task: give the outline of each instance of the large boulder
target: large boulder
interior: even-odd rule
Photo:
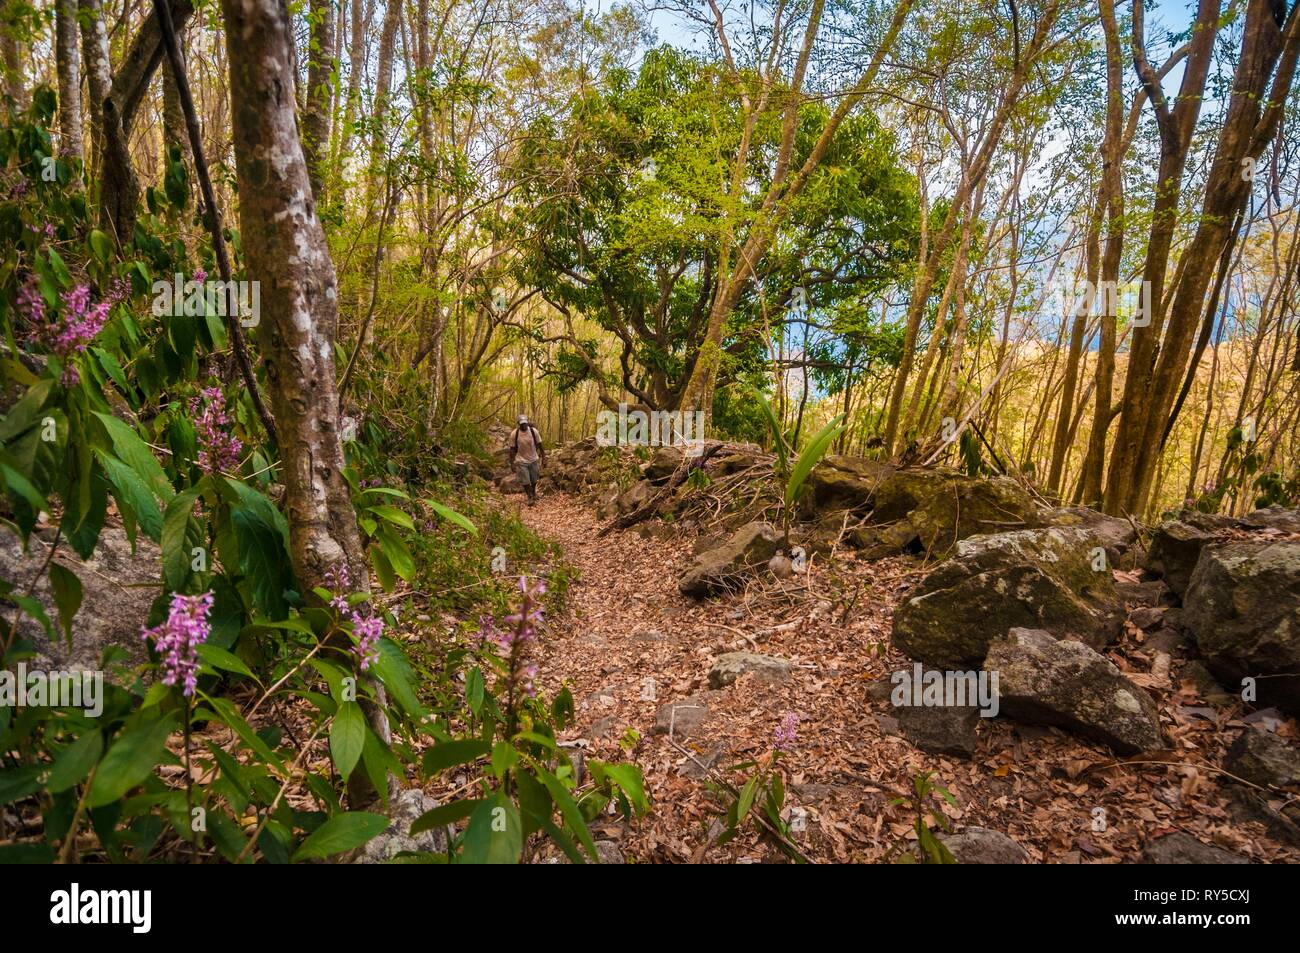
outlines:
[[[753,674],[758,681],[773,682],[784,680],[792,673],[790,663],[786,660],[749,652],[731,652],[718,656],[708,674],[708,682],[711,689],[720,689],[728,686],[744,675]]]
[[[685,455],[683,448],[679,446],[661,446],[656,448],[649,462],[645,464],[642,471],[645,479],[656,485],[664,483],[682,466]]]
[[[1300,534],[1300,510],[1283,508],[1274,506],[1255,510],[1241,520],[1244,525],[1253,529],[1273,530],[1279,533],[1292,534]]]
[[[1085,527],[1048,527],[965,539],[958,543],[956,553],[932,572],[896,610],[894,618],[894,642],[906,655],[942,669],[964,669],[980,666],[990,643],[1016,627],[1044,629],[1061,638],[1070,634],[1099,649],[1119,635],[1124,613],[1109,570],[1096,568],[1098,541]]]
[[[617,502],[617,508],[619,512],[625,514],[636,510],[650,500],[654,492],[652,485],[648,480],[641,480],[630,487],[619,496]]]
[[[146,622],[161,579],[161,556],[158,546],[139,534],[134,550],[122,527],[104,526],[92,557],[82,562],[65,542],[57,548],[53,561],[74,573],[82,583],[82,604],[73,621],[71,646],[59,631],[57,639],[48,639],[42,626],[25,613],[18,624],[17,635],[35,648],[36,659],[27,665],[69,671],[98,670],[103,652],[112,645],[124,649],[133,660],[143,661],[145,655],[141,632]],[[42,530],[32,534],[26,553],[19,538],[5,528],[0,531],[0,577],[12,581],[23,591],[32,582],[34,595],[57,626],[58,615],[45,567],[54,530]],[[7,634],[12,624],[14,609],[0,606],[0,625]]]
[[[807,476],[805,495],[806,507],[819,511],[829,509],[865,509],[871,507],[877,487],[894,472],[894,467],[888,463],[835,454],[831,454],[824,457]]]
[[[997,673],[1000,711],[1015,720],[1061,727],[1101,742],[1125,755],[1162,747],[1157,708],[1145,691],[1125,678],[1111,662],[1078,641],[1059,640],[1042,630],[1012,629],[1007,638],[990,646],[984,670]]]
[[[1146,568],[1163,578],[1176,597],[1183,598],[1204,547],[1220,540],[1222,532],[1241,526],[1237,521],[1227,517],[1196,513],[1189,513],[1181,519],[1163,523],[1153,531],[1147,554]]]
[[[1257,702],[1300,713],[1300,541],[1252,541],[1213,544],[1204,548],[1184,596],[1183,624],[1192,634],[1208,667],[1231,690],[1239,690],[1245,677],[1256,678]]]
[[[1083,527],[1096,539],[1098,544],[1105,548],[1108,560],[1113,567],[1119,567],[1136,539],[1138,531],[1134,523],[1130,520],[1105,514],[1084,506],[1056,507],[1043,512],[1042,518],[1046,525]]]
[[[1258,785],[1282,787],[1300,784],[1300,749],[1288,743],[1278,735],[1265,731],[1249,729],[1240,735],[1225,754],[1223,767],[1233,775]]]
[[[752,522],[738,528],[722,546],[700,553],[679,579],[679,589],[683,594],[699,598],[737,587],[749,570],[767,563],[776,552],[780,544],[780,537],[770,523]]]
[[[915,539],[925,551],[934,554],[946,554],[958,541],[970,537],[1042,525],[1036,506],[1026,490],[1021,485],[1006,477],[973,478],[954,470],[925,468],[899,470],[882,478],[874,496],[873,523],[896,523],[906,531],[893,533],[907,545]]]

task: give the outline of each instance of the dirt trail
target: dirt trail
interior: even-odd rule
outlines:
[[[789,808],[805,814],[799,846],[814,861],[881,861],[911,832],[912,816],[888,802],[912,788],[912,778],[928,770],[952,792],[957,805],[943,807],[954,831],[974,824],[1007,833],[1038,862],[1113,862],[1137,859],[1146,840],[1178,828],[1263,860],[1293,854],[1261,840],[1262,825],[1230,823],[1212,773],[1187,766],[1116,766],[1109,752],[1055,731],[996,720],[980,723],[980,749],[971,761],[926,754],[900,738],[888,702],[868,699],[867,683],[912,664],[887,646],[893,607],[923,570],[910,558],[865,563],[848,554],[829,564],[813,560],[805,578],[785,583],[759,578],[743,594],[702,603],[680,596],[675,579],[692,557],[692,539],[649,539],[632,530],[598,538],[599,522],[590,506],[555,491],[530,508],[511,498],[533,530],[559,543],[577,572],[566,611],[549,621],[539,648],[541,683],[549,694],[569,683],[578,715],[566,741],[584,740],[590,755],[623,760],[618,741],[630,727],[641,734],[631,756],[643,767],[654,813],[639,825],[600,821],[597,832],[617,840],[630,861],[770,862],[781,856],[752,833],[719,848],[706,846],[716,804],[700,779],[706,765],[720,771],[770,752],[776,727],[789,711],[800,718],[795,742],[782,760]],[[771,685],[747,676],[721,691],[708,691],[707,674],[717,654],[740,649],[790,660],[791,677]],[[677,708],[672,736],[654,732],[656,714],[668,705],[703,704],[707,713],[700,724],[691,723],[701,709]],[[1206,747],[1208,726],[1180,721],[1168,729],[1193,749]]]

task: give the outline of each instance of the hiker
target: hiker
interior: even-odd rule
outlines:
[[[516,469],[519,482],[524,486],[528,497],[528,505],[532,506],[536,500],[536,486],[540,473],[540,464],[545,461],[545,451],[538,431],[531,425],[526,414],[519,414],[518,425],[511,437],[509,452],[509,464]]]

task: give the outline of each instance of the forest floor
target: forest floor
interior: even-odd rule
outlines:
[[[1144,672],[1142,653],[1131,632],[1110,656],[1157,697],[1171,750],[1124,761],[1103,748],[1055,730],[995,719],[981,720],[978,753],[970,760],[926,754],[895,734],[888,701],[869,698],[867,684],[912,664],[889,645],[893,608],[928,568],[912,556],[866,563],[845,552],[828,561],[811,559],[807,572],[789,581],[755,579],[743,593],[702,603],[680,595],[675,580],[693,556],[690,537],[649,538],[633,530],[598,537],[601,525],[590,505],[555,491],[527,509],[519,496],[507,498],[535,532],[560,544],[577,573],[565,611],[548,620],[538,649],[539,682],[548,695],[570,684],[577,717],[562,739],[606,760],[633,759],[643,767],[653,811],[631,825],[613,816],[596,821],[595,834],[614,840],[630,862],[780,862],[785,858],[752,828],[723,847],[712,846],[720,806],[706,786],[704,774],[743,780],[730,766],[770,756],[776,728],[790,711],[799,717],[796,739],[780,757],[788,810],[802,817],[795,843],[814,862],[878,862],[892,859],[915,838],[910,807],[892,802],[911,793],[913,778],[930,771],[956,803],[941,805],[954,832],[973,825],[1004,832],[1025,848],[1034,862],[1136,862],[1148,840],[1178,829],[1260,861],[1300,861],[1300,851],[1267,838],[1261,822],[1236,820],[1226,796],[1228,784],[1213,767],[1240,720],[1203,704],[1188,684]],[[709,691],[707,675],[715,655],[738,649],[781,657],[793,663],[790,678],[765,685],[748,674],[726,689]],[[666,721],[669,704],[677,707],[671,733],[654,731],[657,713]]]

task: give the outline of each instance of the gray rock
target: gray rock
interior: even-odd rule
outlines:
[[[1147,843],[1143,853],[1144,861],[1149,864],[1248,864],[1252,862],[1247,858],[1214,845],[1204,844],[1189,834],[1181,831],[1177,831]]]
[[[1187,514],[1184,519],[1163,523],[1153,531],[1146,562],[1147,569],[1161,576],[1179,600],[1183,598],[1203,548],[1216,541],[1223,530],[1240,526],[1238,522],[1230,518],[1201,514]]]
[[[676,446],[660,446],[655,451],[651,459],[643,468],[643,474],[647,480],[656,485],[666,482],[680,467],[684,458],[683,448]]]
[[[872,520],[877,523],[897,523],[888,541],[905,549],[914,539],[927,553],[946,554],[961,540],[982,534],[996,534],[1009,530],[1042,525],[1042,520],[1029,494],[1021,485],[1006,477],[973,478],[957,471],[941,468],[917,468],[897,471],[884,477],[875,493]]]
[[[22,592],[35,579],[33,594],[42,604],[56,628],[57,639],[49,639],[41,625],[25,613],[17,625],[17,636],[32,643],[37,655],[27,666],[71,671],[97,671],[104,651],[112,645],[124,649],[132,662],[141,662],[146,656],[141,634],[161,580],[161,554],[157,545],[138,533],[134,552],[122,528],[105,525],[91,559],[81,561],[65,541],[59,545],[53,561],[74,573],[82,583],[83,601],[73,621],[71,647],[58,626],[58,615],[44,568],[54,530],[33,532],[25,554],[20,539],[6,528],[0,530],[0,577],[14,582]],[[3,631],[8,634],[15,610],[0,606]]]
[[[1137,530],[1134,524],[1126,519],[1105,514],[1084,506],[1070,506],[1052,509],[1045,512],[1042,520],[1048,525],[1077,526],[1087,529],[1100,546],[1105,548],[1112,569],[1122,565],[1137,537]]]
[[[649,481],[642,480],[632,486],[621,494],[617,500],[617,508],[620,513],[628,513],[636,509],[649,500],[654,491]]]
[[[834,508],[860,509],[869,507],[872,503],[875,492],[882,480],[894,472],[894,467],[886,463],[836,454],[827,454],[810,473],[806,482],[805,508],[819,511]]]
[[[1005,640],[992,644],[985,665],[986,671],[998,673],[1001,712],[1017,720],[1065,728],[1108,745],[1122,755],[1158,748],[1162,745],[1157,709],[1145,691],[1125,678],[1111,662],[1081,643],[1056,639],[1047,632],[1014,628]]]
[[[791,670],[790,663],[786,660],[749,652],[732,652],[718,656],[708,674],[708,682],[711,688],[720,689],[730,685],[743,675],[753,673],[759,681],[775,682],[789,677]]]
[[[706,698],[695,696],[681,701],[671,703],[661,706],[657,712],[652,730],[653,734],[668,734],[674,737],[697,737],[703,733],[703,728],[707,722],[709,713]]]
[[[933,571],[895,611],[893,641],[906,654],[936,668],[960,670],[980,666],[991,642],[1017,627],[1044,629],[1059,637],[1074,635],[1099,649],[1115,639],[1122,625],[1122,608],[1115,593],[1112,572],[1094,569],[1095,538],[1084,527],[1048,527],[966,539],[957,544],[956,554]]]
[[[1161,580],[1151,580],[1135,582],[1115,582],[1116,593],[1123,602],[1134,607],[1151,607],[1163,605],[1170,594],[1168,586]]]
[[[899,732],[912,745],[929,753],[956,757],[969,758],[974,755],[977,742],[976,727],[981,719],[977,708],[968,706],[897,706],[890,709],[897,720]]]
[[[410,836],[410,826],[423,814],[439,806],[436,799],[418,789],[408,789],[400,792],[391,802],[391,824],[384,832],[369,841],[353,855],[351,863],[366,864],[387,863],[403,852],[442,853],[447,848],[447,829],[437,828]]]
[[[1157,607],[1139,607],[1132,610],[1128,616],[1128,620],[1137,627],[1144,630],[1157,628],[1163,623],[1164,611]]]
[[[939,839],[949,850],[959,864],[1030,864],[1030,857],[1024,849],[1006,834],[992,830],[973,826],[955,834],[940,834]]]
[[[1237,738],[1226,753],[1223,762],[1224,769],[1241,778],[1259,785],[1283,787],[1300,783],[1300,750],[1273,733],[1249,728]]]
[[[1275,705],[1293,713],[1300,712],[1300,541],[1220,543],[1205,547],[1186,591],[1183,622],[1194,637],[1202,657],[1212,672],[1230,689],[1238,691],[1245,677],[1255,678],[1259,706]]]
[[[1277,507],[1269,507],[1256,510],[1244,517],[1242,522],[1251,528],[1262,529],[1273,529],[1283,533],[1293,534],[1300,533],[1300,510]]]
[[[769,523],[753,522],[740,527],[722,546],[701,553],[679,579],[679,589],[683,594],[699,598],[737,587],[750,570],[766,564],[779,548],[779,536]]]

